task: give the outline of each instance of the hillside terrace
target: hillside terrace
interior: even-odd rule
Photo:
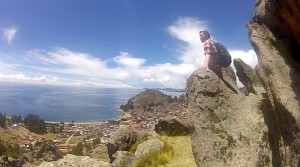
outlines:
[[[103,122],[74,123],[72,126],[65,126],[65,129],[53,140],[56,145],[60,148],[67,148],[66,144],[72,147],[77,143],[75,142],[89,135],[92,136],[98,135],[102,137],[100,139],[102,144],[106,144],[115,131],[119,128],[120,125],[129,125],[142,130],[148,130],[153,128],[158,122],[160,118],[164,118],[168,116],[175,116],[181,120],[187,121],[188,116],[188,112],[187,108],[180,103],[172,103],[170,104],[164,104],[160,106],[152,108],[152,111],[143,112],[132,110],[124,113],[122,117],[115,120],[111,120]],[[94,139],[92,138],[86,140],[85,142],[90,142]],[[68,150],[70,149],[68,146]]]

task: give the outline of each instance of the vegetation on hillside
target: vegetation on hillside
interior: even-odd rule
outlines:
[[[7,117],[0,112],[0,127],[5,128],[6,118]]]
[[[24,118],[24,121],[23,121],[25,125],[28,129],[30,131],[38,134],[42,134],[46,132],[46,124],[44,120],[40,118],[39,117],[38,115],[30,114],[28,115]]]
[[[3,141],[0,140],[0,156],[5,155],[10,156],[8,157],[12,157],[16,159],[25,152],[24,151],[24,150],[21,149],[18,144],[8,144]]]
[[[175,97],[170,96],[163,93],[158,90],[150,89],[147,90],[140,93],[134,97],[129,99],[127,103],[127,104],[119,106],[121,107],[119,108],[126,112],[133,109],[141,111],[154,111],[153,107],[154,108],[160,106],[165,103],[184,102],[184,96],[182,95],[179,97],[175,96]]]
[[[97,145],[101,143],[100,136],[98,135],[87,135],[87,136],[82,139],[82,140],[78,142],[74,148],[72,149],[70,153],[76,155],[82,156],[83,155],[89,155],[97,146]]]

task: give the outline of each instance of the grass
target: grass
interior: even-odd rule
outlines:
[[[46,139],[53,140],[55,140],[56,139],[58,134],[52,133],[46,133],[41,135],[39,135]]]
[[[3,142],[11,141],[11,140],[13,137],[14,136],[9,133],[4,130],[6,129],[0,128],[0,132],[1,136],[0,135],[0,140],[5,141]]]
[[[172,137],[166,136],[164,137],[165,139],[170,145],[173,149],[173,156],[171,157],[170,158],[168,163],[160,166],[158,167],[164,167],[162,166],[169,167],[197,167],[197,166],[192,153],[191,140],[189,135],[185,136],[178,136]]]
[[[164,145],[163,149],[159,151],[155,151],[151,152],[146,155],[140,160],[138,161],[136,166],[139,167],[192,167],[197,167],[192,152],[191,144],[191,140],[189,135],[185,136],[177,136],[173,137],[165,136],[160,136],[162,141],[163,141]]]
[[[163,143],[164,144],[162,149],[158,151],[152,151],[143,156],[140,160],[137,161],[136,167],[158,167],[159,165],[163,165],[168,163],[169,159],[173,156],[173,148],[165,138],[166,137],[162,136],[161,139]]]

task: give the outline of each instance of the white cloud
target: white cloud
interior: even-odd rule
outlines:
[[[207,22],[201,21],[195,18],[186,17],[184,18],[179,18],[176,23],[172,25],[167,28],[167,29],[170,35],[171,35],[177,39],[185,43],[184,45],[179,48],[179,55],[180,53],[179,59],[184,63],[192,64],[196,68],[198,68],[203,65],[203,61],[204,61],[202,44],[199,38],[199,31],[202,30],[208,30],[208,27]]]
[[[164,63],[166,64],[159,64],[152,66],[147,67],[143,69],[144,74],[148,74],[142,76],[143,82],[146,84],[152,84],[156,83],[158,85],[166,87],[179,88],[184,88],[185,86],[186,80],[188,77],[195,69],[192,64],[180,64],[176,65],[168,63]]]
[[[258,59],[256,53],[255,54],[254,50],[242,51],[244,50],[229,50],[230,53],[232,57],[232,59],[239,58],[241,58],[245,63],[249,65],[254,69],[258,62]],[[232,67],[234,67],[233,65],[232,63]]]
[[[0,70],[2,70],[2,71],[6,69],[18,67],[16,66],[20,66],[17,64],[9,64],[4,62],[0,60]]]
[[[175,24],[168,27],[168,32],[174,37],[183,42],[184,42],[184,46],[180,47],[179,54],[179,59],[184,63],[192,65],[195,69],[203,66],[205,58],[204,55],[203,49],[203,45],[200,40],[199,37],[199,31],[202,30],[209,30],[207,31],[211,32],[207,24],[207,22],[204,22],[194,18],[179,18],[179,19]],[[233,59],[237,58],[241,58],[244,62],[254,68],[258,62],[256,54],[253,50],[246,50],[248,51],[240,50],[232,50],[229,48],[227,48],[229,51]],[[232,62],[231,66],[235,69],[235,68]]]
[[[14,38],[17,32],[18,31],[16,27],[11,27],[9,28],[5,28],[3,31],[4,38],[8,43],[9,44],[11,45]]]
[[[64,48],[57,48],[51,51],[35,50],[26,51],[26,57],[27,63],[22,66],[35,70],[35,74],[41,74],[37,77],[29,76],[21,73],[9,74],[0,74],[0,79],[42,83],[48,83],[62,85],[85,86],[114,87],[123,87],[127,88],[132,87],[161,87],[184,88],[187,79],[195,69],[202,67],[204,61],[203,46],[199,38],[199,30],[206,30],[211,31],[208,27],[207,23],[194,18],[179,18],[174,24],[167,27],[168,33],[173,37],[178,40],[177,55],[180,62],[177,64],[165,63],[149,65],[145,65],[147,59],[141,58],[124,51],[113,57],[109,60],[102,60],[93,55],[86,53],[72,51]],[[244,50],[232,50],[228,48],[233,58],[240,58],[253,67],[257,64],[257,57],[253,50],[242,51]],[[115,67],[110,67],[108,63],[115,63]],[[9,67],[11,65],[2,63]]]
[[[75,85],[94,85],[104,87],[147,87],[155,84],[158,86],[181,88],[185,85],[185,81],[189,74],[195,69],[193,65],[184,63],[175,65],[169,63],[157,64],[150,66],[143,66],[146,60],[142,58],[138,58],[126,52],[120,52],[120,54],[111,59],[119,66],[112,68],[107,66],[107,61],[103,61],[91,55],[84,53],[74,52],[63,48],[59,48],[51,52],[46,52],[38,50],[33,50],[26,52],[27,60],[32,63],[35,69],[45,72],[49,72],[56,73],[56,75],[66,74],[78,77],[78,81],[74,81]],[[80,77],[84,79],[79,80]]]
[[[4,74],[0,73],[0,79],[3,81],[15,81],[32,82],[57,82],[58,80],[58,78],[54,77],[48,77],[44,76],[36,77],[32,77],[26,76],[26,75],[21,73],[11,74]]]
[[[125,78],[131,75],[126,71],[125,71],[120,68],[107,68],[106,61],[102,61],[102,60],[86,53],[74,52],[63,48],[59,48],[54,51],[50,52],[45,52],[38,50],[32,50],[27,52],[27,60],[36,63],[43,64],[43,66],[38,65],[36,68],[43,71],[59,73],[67,74],[72,75],[78,75],[85,76],[93,78],[119,79]]]
[[[133,56],[126,52],[120,52],[120,55],[119,55],[115,57],[114,56],[114,61],[119,64],[130,67],[135,68],[137,68],[144,64],[147,61],[144,59],[131,57]]]

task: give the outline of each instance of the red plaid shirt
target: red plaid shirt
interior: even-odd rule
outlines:
[[[208,39],[203,42],[204,54],[210,54],[210,60],[208,64],[209,68],[213,71],[216,72],[220,72],[221,70],[221,66],[219,62],[219,60],[216,54],[217,52],[217,50],[212,40],[210,39]]]

